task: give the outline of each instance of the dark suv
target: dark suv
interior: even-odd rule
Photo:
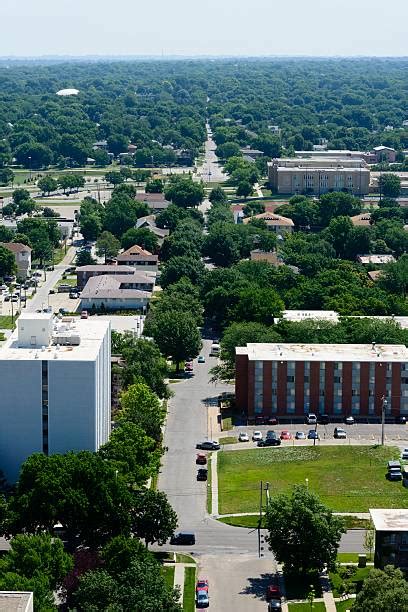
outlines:
[[[273,431],[268,431],[265,439],[258,442],[258,446],[261,447],[273,446],[277,446],[281,445],[281,440],[279,436]]]

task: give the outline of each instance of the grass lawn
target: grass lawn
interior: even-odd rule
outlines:
[[[194,558],[187,554],[181,553],[176,553],[176,562],[179,563],[196,563],[194,559]]]
[[[174,566],[166,566],[161,568],[164,575],[166,583],[169,588],[173,588],[174,584],[174,580],[175,568]]]
[[[338,553],[337,556],[337,561],[343,563],[349,563],[347,562],[354,563],[358,563],[358,553]]]
[[[66,253],[65,252],[65,248],[63,247],[59,248],[55,248],[54,251],[53,261],[55,265],[61,262],[64,258]]]
[[[183,606],[183,612],[195,612],[195,584],[196,568],[190,567],[185,567],[184,583]]]
[[[219,521],[229,525],[246,528],[253,529],[258,528],[259,516],[257,515],[250,515],[248,516],[230,517],[226,517],[218,519]],[[264,520],[262,522],[262,527],[265,527]]]
[[[339,597],[346,593],[355,593],[357,590],[358,584],[365,580],[373,567],[371,566],[363,568],[359,568],[356,566],[342,566],[333,572],[329,572],[329,575],[332,587],[334,597]]]
[[[77,277],[75,276],[71,276],[73,277],[63,278],[62,278],[57,282],[56,287],[57,287],[62,284],[63,285],[69,285],[73,287],[76,287],[77,285]]]
[[[211,462],[212,460],[211,455],[208,455],[207,460],[207,499],[206,504],[207,502],[207,510],[208,514],[211,514],[212,510],[212,481]]]
[[[271,448],[218,452],[219,513],[223,514],[243,512],[256,512],[259,504],[259,481],[269,482],[271,494],[287,491],[295,484],[302,483],[308,478],[310,489],[319,494],[321,500],[335,511],[342,512],[368,512],[369,508],[388,507],[392,508],[405,507],[408,500],[407,490],[400,483],[388,481],[385,477],[387,460],[398,458],[400,453],[396,447],[366,446],[328,446],[314,447],[301,447]]]
[[[225,437],[219,438],[219,442],[221,445],[230,444],[234,444],[238,442],[238,441],[237,437],[232,436],[229,436]]]
[[[351,599],[347,599],[340,602],[336,602],[336,611],[339,612],[345,612],[350,609],[352,608],[354,602],[354,598],[349,598]]]
[[[311,612],[311,610],[314,612],[325,612],[326,608],[324,602],[314,602],[312,609],[309,602],[301,602],[299,603],[288,603],[288,608],[290,612],[300,612],[302,611],[307,612]]]
[[[222,419],[222,431],[228,431],[232,429],[233,428],[232,421],[232,417],[230,416],[223,416]]]
[[[12,318],[11,316],[3,315],[1,316],[0,317],[0,329],[13,329],[14,326],[12,324]]]

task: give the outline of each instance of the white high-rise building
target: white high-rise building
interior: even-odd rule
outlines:
[[[46,313],[22,313],[18,320],[18,327],[0,351],[0,468],[11,483],[17,479],[21,465],[32,453],[39,452],[50,454],[84,450],[95,451],[109,439],[111,416],[111,367],[110,322],[96,318],[79,320],[72,317],[58,318]]]

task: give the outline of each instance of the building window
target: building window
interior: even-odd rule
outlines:
[[[308,374],[307,377],[305,374],[304,378],[304,382],[307,383],[309,382],[309,378]]]
[[[340,376],[334,376],[334,383],[340,384],[342,381],[342,377]]]
[[[48,455],[49,450],[48,435],[49,404],[48,397],[48,361],[42,361],[42,449],[44,454]]]
[[[294,382],[295,378],[294,376],[287,376],[287,382],[292,383]]]

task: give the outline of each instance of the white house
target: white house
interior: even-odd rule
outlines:
[[[15,260],[17,268],[17,277],[25,280],[29,274],[31,267],[31,257],[32,249],[28,246],[21,243],[16,243],[11,242],[7,243],[0,243],[0,246],[2,246],[13,253]]]

